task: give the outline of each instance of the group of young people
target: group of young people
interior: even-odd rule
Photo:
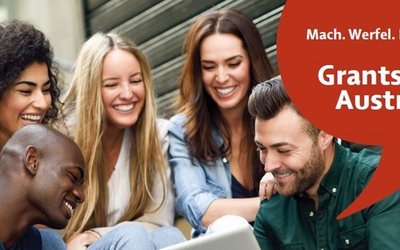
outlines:
[[[227,215],[240,216],[252,225],[260,208],[260,198],[269,198],[275,189],[281,194],[290,196],[303,192],[320,181],[327,171],[317,172],[315,178],[291,192],[286,192],[285,187],[296,175],[309,179],[308,170],[285,169],[274,171],[266,158],[276,151],[286,159],[296,153],[295,145],[279,141],[285,138],[286,116],[272,127],[283,131],[263,130],[256,111],[250,113],[248,107],[249,96],[256,85],[272,78],[275,74],[266,55],[259,31],[250,19],[240,11],[228,9],[201,16],[191,27],[186,37],[184,48],[185,58],[180,82],[177,114],[168,121],[157,118],[154,91],[151,78],[151,70],[147,59],[132,41],[114,33],[96,33],[83,44],[74,67],[72,79],[64,98],[60,101],[60,85],[49,42],[40,31],[29,24],[17,21],[0,23],[0,148],[5,156],[9,139],[23,132],[25,125],[41,123],[54,127],[66,136],[52,129],[47,130],[42,126],[33,132],[56,138],[46,150],[37,150],[41,155],[55,158],[54,162],[70,170],[61,170],[73,187],[69,192],[62,192],[62,208],[69,222],[61,233],[68,249],[158,249],[184,241],[182,233],[173,226],[175,211],[189,221],[193,228],[193,238],[205,234],[210,225]],[[25,197],[35,197],[37,202],[29,207],[42,220],[29,218],[17,233],[11,224],[0,231],[0,241],[7,248],[16,247],[28,229],[41,236],[42,249],[57,249],[43,243],[47,233],[57,240],[54,232],[43,230],[37,231],[31,225],[40,223],[57,228],[64,227],[66,223],[56,227],[41,198],[52,202],[52,197],[43,196],[44,188]],[[280,209],[275,207],[271,213],[264,205],[255,225],[255,233],[263,249],[273,249],[293,240],[301,240],[301,236],[266,239],[272,232],[264,217],[271,219],[286,219],[286,213],[268,217]],[[332,149],[333,139],[316,129],[316,147]],[[268,109],[274,105],[266,101],[270,96],[274,101],[277,93],[262,93],[258,104],[251,104],[254,109]],[[259,137],[264,132],[268,135],[280,135],[278,143]],[[21,162],[21,168],[35,176],[28,163]],[[398,197],[390,204],[399,211]],[[275,118],[276,113],[266,117],[260,117],[262,121]],[[47,140],[38,138],[32,144],[37,145]],[[66,154],[70,151],[68,160],[58,157]],[[278,232],[283,224],[273,224]],[[24,139],[24,149],[31,145]],[[11,167],[0,162],[2,169]],[[307,162],[312,167],[314,158]],[[287,161],[287,165],[298,163]],[[273,204],[264,200],[262,204]],[[278,113],[285,108],[278,107]],[[305,152],[300,158],[307,158]],[[28,154],[23,149],[20,154]]]
[[[206,227],[216,219],[226,214],[237,214],[253,222],[259,205],[258,186],[263,175],[253,141],[254,123],[247,110],[247,101],[251,88],[259,82],[273,77],[272,68],[266,56],[259,31],[249,18],[237,10],[225,10],[206,15],[194,23],[186,38],[185,51],[187,55],[180,86],[180,114],[168,121],[157,118],[154,93],[151,78],[151,70],[146,58],[132,41],[114,33],[97,33],[87,40],[80,51],[75,65],[71,83],[64,98],[60,100],[60,85],[49,42],[40,31],[29,24],[17,21],[3,22],[1,26],[2,48],[0,111],[0,142],[1,148],[15,132],[28,124],[43,123],[56,128],[74,140],[83,154],[85,169],[85,201],[74,209],[73,215],[63,233],[64,239],[70,249],[107,249],[113,246],[118,249],[157,249],[186,240],[180,231],[173,226],[176,205],[177,211],[191,222],[197,235],[205,232]],[[203,174],[197,175],[199,169],[205,170]]]

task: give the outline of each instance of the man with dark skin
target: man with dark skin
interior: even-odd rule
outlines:
[[[61,229],[65,227],[71,217],[76,206],[84,201],[83,187],[84,173],[84,159],[78,147],[71,139],[59,132],[44,125],[28,125],[17,131],[7,142],[0,153],[0,249],[42,249],[42,233],[31,225],[42,224],[55,229]]]

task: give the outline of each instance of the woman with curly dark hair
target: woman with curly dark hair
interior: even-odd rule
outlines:
[[[51,123],[57,116],[60,91],[58,85],[58,70],[54,62],[52,49],[48,41],[42,32],[38,30],[32,25],[21,21],[14,20],[0,23],[0,115],[0,150],[15,131],[28,124],[37,123]]]
[[[29,124],[42,123],[48,124],[55,120],[58,114],[58,107],[60,91],[57,78],[58,74],[58,70],[54,64],[53,53],[49,43],[43,33],[30,24],[20,21],[15,20],[11,21],[0,22],[0,151],[10,137],[18,130],[24,126]],[[13,249],[66,249],[65,245],[58,234],[50,230],[44,229],[38,230],[33,227],[30,230],[26,231],[24,235],[13,243]],[[1,240],[0,238],[0,249],[2,249]]]

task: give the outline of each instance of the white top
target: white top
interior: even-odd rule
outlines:
[[[107,215],[107,223],[108,227],[93,228],[103,236],[119,224],[116,224],[128,208],[130,196],[131,196],[129,178],[129,157],[130,147],[132,144],[132,134],[129,129],[126,129],[124,135],[120,153],[114,170],[108,182],[109,202]],[[130,222],[125,222],[119,223],[140,223],[150,232],[164,225],[173,225],[175,212],[174,205],[174,198],[170,177],[171,171],[168,162],[167,154],[168,144],[168,138],[167,134],[168,130],[168,122],[165,120],[158,119],[157,122],[159,136],[162,144],[162,153],[164,154],[165,162],[167,167],[166,172],[167,176],[166,181],[167,186],[166,193],[167,197],[162,207],[156,211],[153,211],[161,204],[163,197],[163,191],[161,177],[157,175],[153,183],[152,194],[154,198],[145,209],[146,213],[134,221]]]
[[[129,168],[130,164],[130,159],[129,155],[131,147],[132,141],[132,133],[130,129],[125,129],[123,140],[120,152],[113,172],[108,182],[108,189],[109,197],[107,217],[107,226],[114,226],[127,210],[129,207],[129,202],[131,194],[130,187],[130,183],[129,176],[130,172]]]

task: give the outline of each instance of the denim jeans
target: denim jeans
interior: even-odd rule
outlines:
[[[132,250],[153,250],[162,248],[185,241],[185,239],[181,232],[177,228],[170,226],[164,226],[150,233],[145,229],[142,225],[134,223],[130,223],[128,224],[124,224],[117,227],[108,233],[100,239],[94,242],[88,249],[91,250],[98,250],[102,249],[113,250],[127,249]]]

